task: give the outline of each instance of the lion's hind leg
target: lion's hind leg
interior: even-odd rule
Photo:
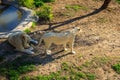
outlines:
[[[45,51],[47,55],[50,55],[51,54],[51,50],[49,50],[49,48],[51,45],[51,43],[49,42],[45,42]]]
[[[66,44],[67,43],[63,44],[64,50],[65,51],[69,50],[66,48]]]

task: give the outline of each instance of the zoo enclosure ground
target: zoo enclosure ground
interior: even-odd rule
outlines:
[[[120,79],[120,75],[114,72],[110,65],[112,65],[118,62],[120,62],[120,20],[119,16],[120,16],[119,12],[120,13],[119,7],[120,9],[120,5],[112,1],[107,9],[97,14],[87,17],[77,20],[65,25],[54,28],[54,30],[59,31],[63,31],[69,29],[74,26],[76,25],[81,28],[82,32],[77,36],[75,42],[75,46],[74,48],[77,53],[78,54],[72,55],[67,55],[66,52],[61,52],[51,56],[53,57],[45,58],[42,60],[40,55],[26,58],[26,60],[30,61],[39,62],[43,63],[45,65],[38,65],[38,69],[35,71],[21,75],[23,76],[27,75],[32,76],[42,75],[46,74],[48,75],[52,72],[56,72],[61,70],[61,66],[64,62],[69,64],[70,66],[71,64],[77,67],[82,66],[80,65],[85,65],[85,67],[81,70],[80,71],[87,73],[92,73],[96,75],[96,80],[118,80]],[[51,22],[52,23],[58,23],[58,24],[54,24],[51,26],[55,26],[59,24],[61,24],[58,22],[64,22],[64,21],[72,19],[76,17],[82,16],[88,14],[97,9],[102,5],[103,1],[89,0],[57,0],[57,1],[48,5],[51,5],[53,10],[54,18]],[[38,24],[34,30],[33,31],[48,29],[49,25],[40,25],[38,22]],[[61,46],[53,46],[52,48],[53,54],[58,52],[58,51],[62,49]],[[69,6],[76,6],[77,5],[78,7],[78,5],[82,6],[82,8],[78,8],[75,10]],[[37,52],[40,53],[41,51],[41,47],[36,47]],[[3,48],[0,48],[1,52],[3,51]],[[61,73],[65,75],[67,73]],[[68,6],[71,8],[67,8]],[[16,54],[20,54],[22,53],[18,53]]]

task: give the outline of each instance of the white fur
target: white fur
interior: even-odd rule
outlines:
[[[62,32],[58,33],[52,32],[48,32],[44,34],[43,35],[40,40],[38,45],[40,45],[41,41],[43,40],[45,44],[45,49],[47,54],[50,54],[51,52],[49,49],[49,48],[51,45],[53,43],[57,45],[61,45],[62,44],[64,48],[64,50],[67,50],[66,45],[68,44],[71,50],[71,53],[75,54],[75,51],[73,51],[73,47],[76,33],[81,30],[79,28],[75,28],[69,31]]]
[[[34,52],[30,50],[34,50],[33,49],[29,44],[30,40],[32,40],[30,37],[30,36],[23,32],[16,32],[14,33],[10,35],[9,34],[8,41],[9,43],[16,48],[17,51],[26,52],[24,53],[30,54],[34,54]]]

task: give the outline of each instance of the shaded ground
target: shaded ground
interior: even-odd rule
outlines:
[[[92,62],[81,70],[83,72],[96,74],[96,80],[120,80],[120,75],[114,72],[112,68],[111,67],[114,63],[120,62],[120,17],[119,19],[120,13],[120,9],[119,11],[120,5],[114,2],[112,2],[108,8],[108,9],[91,16],[77,19],[78,20],[74,20],[68,24],[65,23],[64,25],[60,26],[55,26],[61,24],[61,22],[65,22],[67,20],[71,20],[76,17],[80,17],[84,15],[88,14],[97,9],[101,6],[102,2],[102,1],[81,0],[58,0],[54,3],[50,4],[51,5],[53,9],[54,17],[53,21],[50,23],[58,23],[51,26],[57,31],[61,31],[69,29],[76,25],[81,28],[82,32],[76,36],[75,42],[74,49],[77,53],[75,55],[62,51],[62,47],[53,45],[51,48],[53,52],[51,56],[43,56],[44,50],[44,44],[39,47],[35,47],[36,55],[27,55],[23,53],[19,52],[13,51],[13,49],[8,43],[3,40],[1,40],[0,47],[0,54],[6,58],[1,61],[1,63],[3,63],[8,61],[10,62],[14,60],[15,58],[20,57],[25,57],[21,60],[24,61],[30,61],[32,62],[38,67],[37,70],[23,75],[22,76],[26,75],[30,75],[34,76],[48,74],[52,72],[56,72],[61,70],[61,66],[63,62],[65,62],[73,65],[77,67],[87,63],[88,62],[92,61]],[[87,9],[79,9],[75,11],[71,9],[69,10],[64,7],[72,4],[79,4],[83,6],[87,7]],[[48,29],[49,25],[40,25],[38,24],[36,28],[32,31],[36,31]],[[103,64],[104,59],[103,61],[101,58],[105,58],[105,63]],[[31,34],[32,37],[36,37],[34,36]]]

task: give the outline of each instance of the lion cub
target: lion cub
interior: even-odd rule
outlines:
[[[75,28],[69,31],[62,32],[58,33],[52,32],[48,32],[44,34],[43,35],[40,40],[38,45],[40,45],[41,41],[43,40],[45,44],[45,50],[48,55],[52,53],[51,52],[49,49],[49,47],[50,47],[52,43],[57,45],[61,45],[62,44],[64,48],[65,52],[67,50],[66,45],[68,44],[71,50],[71,53],[75,54],[75,51],[73,51],[73,47],[76,34],[81,30],[77,27],[75,27]]]

